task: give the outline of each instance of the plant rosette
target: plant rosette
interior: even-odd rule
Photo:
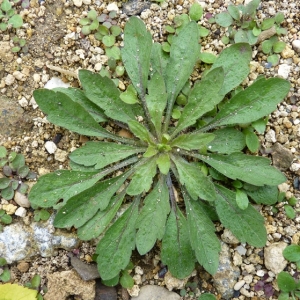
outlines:
[[[74,88],[49,90],[41,89],[34,91],[34,98],[50,122],[80,134],[102,139],[88,142],[70,154],[70,170],[60,170],[40,177],[29,193],[29,201],[38,207],[58,209],[53,225],[59,228],[75,227],[81,240],[90,240],[104,234],[96,248],[98,267],[102,280],[113,282],[128,266],[133,249],[144,255],[153,248],[157,240],[161,240],[161,259],[175,277],[184,278],[192,272],[197,261],[211,274],[216,273],[219,262],[220,242],[216,234],[213,221],[218,220],[242,242],[257,247],[263,247],[267,239],[264,219],[250,202],[270,205],[276,203],[278,195],[277,185],[286,181],[285,175],[271,165],[268,158],[244,154],[246,143],[242,128],[269,115],[284,98],[290,89],[289,81],[278,78],[259,78],[250,86],[235,93],[228,94],[241,84],[249,73],[251,50],[249,44],[239,43],[226,48],[218,57],[213,64],[190,89],[187,83],[198,59],[200,51],[198,26],[195,21],[189,21],[173,39],[170,49],[170,55],[166,55],[160,43],[154,43],[143,22],[138,17],[131,17],[124,28],[124,46],[121,50],[122,58],[126,72],[131,81],[125,98],[110,78],[85,70],[78,71],[82,90]],[[186,94],[187,101],[182,102],[180,118],[173,119],[172,114],[177,95]],[[127,138],[118,135],[119,126],[130,132]],[[126,209],[119,218],[114,219],[121,206]],[[105,120],[109,120],[111,125],[107,130]]]

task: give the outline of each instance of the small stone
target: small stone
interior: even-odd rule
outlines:
[[[118,6],[116,2],[113,2],[107,5],[107,9],[109,12],[114,11],[119,12],[119,10]]]
[[[57,147],[55,143],[51,141],[47,141],[44,146],[45,146],[45,148],[49,154],[51,154],[55,153],[55,152],[57,149]]]
[[[279,192],[285,192],[285,193],[290,189],[290,185],[286,183],[281,183],[283,184],[278,185]]]
[[[15,71],[14,70],[13,75],[17,80],[22,81],[26,81],[26,77],[25,74],[21,73],[23,72],[17,71]]]
[[[28,271],[29,269],[29,263],[27,262],[22,261],[18,263],[17,268],[21,273],[24,273]]]
[[[135,267],[135,274],[141,275],[145,274],[144,273],[143,269],[139,266]]]
[[[94,67],[95,71],[100,71],[102,68],[102,64],[100,63],[96,63]]]
[[[222,241],[228,244],[239,244],[239,240],[233,235],[231,231],[226,228],[221,236]]]
[[[83,0],[73,0],[73,4],[77,7],[81,7],[82,6]]]
[[[16,191],[14,197],[14,201],[20,206],[25,208],[29,208],[31,205],[29,201],[27,196],[23,194],[19,193],[21,192]]]
[[[245,283],[245,280],[241,280],[237,282],[234,286],[234,290],[238,291],[239,290],[242,288]]]
[[[275,143],[271,149],[272,149],[272,154],[271,152],[273,163],[273,165],[283,171],[288,170],[294,158],[294,156],[289,149],[286,148],[279,143]]]
[[[291,68],[292,67],[287,64],[281,64],[280,66],[279,64],[278,72],[278,76],[283,78],[286,79],[288,78]]]
[[[133,300],[135,296],[136,297],[139,295],[140,289],[138,285],[134,285],[131,289],[127,289],[128,292],[130,296],[134,297],[133,298]]]
[[[168,291],[168,290],[163,287],[155,285],[144,285],[140,290],[140,294],[136,297],[132,297],[132,300],[147,300],[151,299],[164,300],[180,300],[181,298],[177,293]]]
[[[8,74],[5,79],[5,84],[9,86],[13,84],[15,81],[15,77],[13,75],[9,74]]]
[[[83,4],[88,5],[92,4],[91,3],[91,0],[83,0]]]
[[[236,247],[235,250],[241,255],[245,255],[247,251],[245,247],[242,245],[240,245]]]
[[[267,142],[270,142],[275,143],[276,141],[276,134],[274,130],[272,129],[271,129],[266,133],[265,138]]]
[[[68,154],[66,151],[59,149],[57,149],[54,156],[57,161],[64,162],[67,160]]]
[[[284,258],[282,252],[287,246],[287,243],[283,242],[277,242],[279,243],[274,243],[264,249],[264,259],[265,265],[267,269],[272,271],[275,274],[277,274],[284,270],[287,264],[287,262]]]
[[[18,101],[21,107],[23,107],[23,108],[28,106],[28,102],[26,98],[24,97],[23,97]]]
[[[292,45],[295,51],[299,53],[300,51],[300,40],[294,40],[292,43]]]
[[[286,59],[287,58],[291,58],[293,57],[295,53],[294,50],[292,50],[287,44],[285,48],[281,53],[281,56]]]
[[[262,277],[264,276],[265,272],[262,270],[258,270],[256,273],[257,276]]]
[[[56,77],[52,77],[49,81],[47,78],[46,82],[47,81],[44,87],[44,88],[49,89],[51,89],[59,87],[67,88],[71,86],[69,85],[71,84],[63,82],[60,78]],[[42,80],[44,83],[43,79]]]
[[[133,279],[136,285],[138,285],[142,284],[142,279],[141,275],[137,274],[133,276]]]
[[[293,163],[290,168],[291,171],[295,172],[299,171],[300,167],[300,163]]]
[[[16,210],[15,215],[20,217],[23,218],[25,217],[27,212],[25,208],[24,207],[20,207]]]
[[[34,75],[33,73],[33,80],[38,83],[39,81],[40,83],[41,78],[39,74],[35,73]]]
[[[18,207],[12,204],[3,204],[2,207],[3,211],[4,209],[8,215],[13,215],[16,211]]]
[[[172,274],[168,271],[165,275],[164,279],[166,286],[169,291],[172,291],[174,289],[180,289],[184,288],[190,277],[190,276],[187,277],[183,279],[179,279],[172,276]]]

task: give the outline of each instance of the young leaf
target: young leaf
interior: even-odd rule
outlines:
[[[156,161],[157,165],[159,169],[162,174],[167,175],[169,171],[170,167],[170,158],[168,154],[166,153],[161,153],[158,157]]]
[[[155,157],[152,157],[146,161],[143,165],[136,167],[136,169],[129,185],[127,189],[127,194],[132,195],[137,195],[142,193],[143,192],[147,192],[150,188],[154,177],[156,173],[156,162]]]
[[[98,210],[96,214],[82,226],[78,228],[77,232],[78,236],[81,240],[90,240],[98,237],[105,229],[109,224],[116,214],[121,205],[124,198],[125,192],[126,191],[124,191],[112,198],[111,198],[110,202],[108,206],[105,210],[102,211]]]
[[[285,205],[284,208],[286,215],[288,218],[293,219],[296,217],[296,213],[293,207],[289,205]]]
[[[230,46],[222,51],[215,62],[209,72],[216,68],[222,67],[224,71],[224,79],[223,86],[220,92],[221,95],[225,96],[229,92],[240,84],[248,76],[249,72],[249,66],[251,59],[252,55],[252,51],[250,45],[245,43],[239,43]]]
[[[266,244],[267,236],[266,230],[264,226],[264,218],[250,205],[244,210],[240,209],[236,203],[236,198],[235,193],[220,185],[216,185],[217,191],[217,199],[215,202],[217,212],[221,222],[227,228],[243,243],[246,242],[255,247],[262,247]]]
[[[283,292],[290,292],[295,290],[296,288],[296,284],[295,279],[288,273],[283,271],[279,273],[277,277],[277,282],[279,289]]]
[[[215,234],[215,229],[214,225],[210,219],[207,214],[199,203],[191,200],[185,192],[184,197],[187,213],[187,219],[189,231],[190,242],[195,254],[198,261],[205,269],[205,270],[211,274],[215,274],[218,268],[219,262],[219,253],[221,249],[219,240]]]
[[[74,196],[70,199],[67,202],[58,212],[56,216],[54,221],[54,225],[59,228],[65,228],[75,226],[76,228],[80,227],[88,221],[97,213],[98,209],[102,211],[102,210],[106,209],[108,205],[111,198],[115,193],[121,186],[131,173],[127,172],[119,176],[99,182],[90,188]]]
[[[268,185],[275,186],[280,184],[286,181],[285,176],[278,170],[274,167],[270,166],[270,160],[266,158],[262,157],[255,156],[251,156],[241,153],[233,153],[227,156],[219,154],[209,154],[206,156],[202,155],[198,157],[221,173],[230,178],[234,180],[239,179],[248,183],[259,186]]]
[[[265,185],[267,186],[258,187],[254,190],[248,190],[246,191],[248,195],[249,196],[258,204],[271,205],[275,204],[277,202],[278,196],[278,190],[277,186],[273,186]]]
[[[284,258],[292,262],[295,262],[300,261],[300,246],[295,244],[293,244],[288,246],[283,250],[283,254]]]
[[[120,278],[120,283],[123,288],[131,289],[132,288],[134,284],[134,280],[127,272],[123,272],[121,277]]]
[[[74,162],[81,165],[86,166],[94,166],[95,169],[100,169],[110,164],[118,161],[137,153],[142,152],[144,148],[133,147],[128,145],[124,145],[115,143],[90,141],[80,148],[77,149],[70,154],[69,158]]]
[[[228,11],[232,18],[236,20],[240,20],[240,16],[241,17],[239,9],[238,10],[237,6],[231,4],[229,5],[228,6]]]
[[[238,189],[236,191],[236,202],[239,208],[243,210],[245,210],[248,206],[249,202],[247,194],[242,190]]]
[[[201,5],[199,3],[195,2],[191,5],[189,12],[189,15],[191,20],[196,21],[200,20],[203,14],[203,9]]]
[[[172,159],[175,164],[179,174],[179,179],[181,184],[185,186],[190,196],[195,200],[199,197],[202,199],[209,201],[214,201],[216,198],[215,189],[213,184],[211,180],[201,172],[200,168],[186,161],[178,156],[173,156]]]
[[[135,200],[131,205],[123,214],[107,231],[104,236],[100,241],[96,249],[96,253],[99,254],[97,258],[98,269],[101,277],[104,280],[108,280],[113,278],[118,275],[119,275],[120,271],[125,269],[129,262],[131,257],[132,251],[135,247],[135,228],[136,222],[138,215],[138,209],[139,201]]]
[[[149,130],[142,124],[135,120],[132,120],[128,122],[129,127],[131,132],[137,137],[141,140],[145,142],[152,143],[153,143],[150,134]]]
[[[143,98],[145,94],[148,80],[148,76],[150,64],[150,59],[152,43],[152,38],[150,32],[146,30],[145,23],[144,25],[143,21],[136,17],[131,17],[125,26],[124,33],[124,46],[121,51],[122,56],[122,60],[126,69],[127,73],[131,80],[133,85],[138,92],[139,95]]]
[[[158,182],[154,188],[147,196],[144,201],[144,205],[141,211],[137,220],[137,226],[136,243],[137,249],[141,255],[143,255],[150,251],[154,246],[157,239],[160,240],[162,239],[165,231],[165,227],[167,216],[170,211],[169,194],[167,186],[165,182],[165,177],[158,181]]]
[[[217,56],[211,53],[207,52],[201,52],[199,55],[199,59],[205,63],[209,64],[213,64],[216,61],[217,57]]]
[[[201,149],[206,146],[213,141],[215,137],[214,134],[210,133],[204,133],[194,132],[196,133],[182,134],[180,135],[169,144],[173,147],[178,147],[187,150],[197,150]]]
[[[212,110],[216,104],[218,104],[223,98],[223,96],[219,94],[219,91],[222,87],[224,79],[224,73],[222,68],[215,68],[215,69],[206,74],[206,75],[201,81],[196,83],[194,87],[190,92],[187,105],[183,109],[181,116],[175,129],[172,136],[174,136],[181,131],[186,128],[192,125],[204,114]]]
[[[246,124],[257,120],[269,114],[276,109],[277,104],[286,96],[290,88],[290,84],[288,81],[278,78],[272,78],[268,79],[262,78],[255,82],[249,87],[235,95],[231,100],[224,104],[224,105],[216,117],[206,126],[210,128],[222,125],[241,124]]]
[[[38,90],[35,90],[33,94],[35,100],[39,106],[42,111],[48,115],[47,118],[49,121],[59,126],[61,126],[69,130],[74,131],[80,134],[91,136],[98,136],[107,137],[111,135],[97,123],[93,117],[79,104],[71,100],[66,94],[46,89],[42,89]]]
[[[169,55],[165,53],[162,49],[162,46],[158,43],[154,43],[152,47],[151,56],[151,60],[150,60],[152,72],[153,74],[157,72],[165,78],[165,73],[167,64],[169,59]]]
[[[176,207],[176,213],[172,210],[169,216],[167,221],[165,234],[162,241],[161,258],[163,263],[168,266],[168,268],[172,275],[180,279],[182,279],[190,275],[194,268],[195,257],[190,243],[188,231],[188,225],[186,220],[180,210]]]
[[[139,102],[138,100],[137,93],[133,85],[129,85],[126,90],[126,91],[120,94],[120,99],[124,102],[128,104],[134,104]]]
[[[89,188],[95,184],[99,180],[104,176],[102,173],[94,172],[86,172],[67,170],[59,170],[52,173],[44,175],[39,178],[37,183],[32,188],[29,195],[29,199],[30,203],[36,205],[40,207],[52,207],[56,208],[56,204],[60,199],[64,199],[64,203],[69,199],[79,193]]]
[[[83,88],[85,94],[91,101],[104,110],[105,114],[110,118],[126,123],[130,120],[135,120],[135,114],[143,115],[142,111],[138,107],[137,105],[130,105],[125,103],[119,98],[120,92],[113,81],[107,77],[103,77],[99,74],[97,74],[87,70],[79,70],[79,78]]]
[[[253,131],[249,130],[245,130],[246,142],[246,144],[249,150],[253,153],[257,152],[259,148],[260,145],[259,140],[257,136]]]
[[[223,27],[228,27],[234,22],[231,16],[228,12],[222,12],[220,13],[215,16],[215,20],[217,24]]]

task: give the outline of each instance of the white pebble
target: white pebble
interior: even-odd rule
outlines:
[[[110,13],[110,11],[114,11],[118,12],[119,10],[118,5],[114,2],[111,3],[107,5],[107,9]]]
[[[16,71],[12,73],[14,74],[13,75],[17,80],[22,81],[26,81],[26,75],[20,72],[21,71]]]
[[[95,71],[100,71],[102,68],[102,64],[100,63],[96,63],[94,67]]]
[[[276,141],[276,134],[274,130],[272,129],[271,129],[266,133],[265,138],[267,142],[270,142],[275,143]]]
[[[82,0],[73,0],[73,4],[78,7],[81,7],[83,2]]]
[[[15,215],[20,217],[23,218],[25,217],[27,212],[25,208],[24,207],[20,207],[15,211]]]
[[[83,0],[83,4],[88,5],[92,4],[91,3],[91,0]]]
[[[70,84],[68,83],[64,83],[60,78],[56,77],[52,77],[45,85],[44,88],[49,89],[58,88],[56,87],[61,87],[66,88],[70,86]]]
[[[236,247],[235,250],[241,255],[245,255],[246,253],[246,248],[242,245],[240,245]]]
[[[40,76],[40,75],[36,73],[34,74],[33,75],[33,80],[36,82],[40,82],[41,77]]]
[[[292,43],[293,48],[296,52],[300,52],[300,40],[294,40]]]
[[[281,64],[280,66],[279,64],[278,72],[278,76],[283,77],[281,78],[287,79],[289,75],[291,67],[292,66],[290,66],[287,64]]]
[[[8,85],[12,85],[14,83],[15,79],[15,77],[13,75],[9,74],[8,74],[5,79],[5,84]]]
[[[143,275],[143,273],[144,273],[142,268],[140,266],[136,266],[138,267],[135,267],[135,273],[139,275]]]
[[[293,120],[294,125],[298,125],[300,123],[300,119],[297,119]]]
[[[245,283],[245,280],[241,280],[237,282],[234,286],[234,290],[238,291],[239,290],[242,288]]]
[[[56,149],[58,150],[54,153],[56,154],[54,155],[56,160],[61,162],[65,162],[67,158],[68,154],[66,151],[60,149]]]
[[[265,272],[262,270],[258,270],[256,273],[257,276],[262,277],[264,276]]]
[[[14,196],[14,200],[19,206],[29,208],[31,206],[29,201],[26,195],[19,193],[21,192],[16,191]]]
[[[38,147],[38,142],[35,140],[31,143],[31,147],[36,148]]]
[[[45,148],[49,154],[51,154],[55,153],[55,152],[57,149],[57,147],[55,143],[51,141],[47,141],[45,144]]]
[[[290,168],[291,171],[296,172],[300,169],[300,163],[293,163]]]
[[[28,102],[26,98],[24,97],[23,97],[18,101],[21,107],[27,107],[28,106]]]

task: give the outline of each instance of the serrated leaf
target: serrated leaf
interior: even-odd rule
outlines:
[[[126,123],[130,120],[135,120],[135,114],[143,115],[142,111],[135,105],[130,105],[125,103],[119,98],[120,92],[113,81],[107,77],[103,77],[99,74],[97,74],[87,70],[79,70],[79,78],[81,83],[84,90],[85,95],[94,103],[102,109],[103,109],[105,114],[110,118]]]
[[[190,19],[196,21],[200,20],[203,14],[203,9],[201,5],[199,3],[195,2],[191,5],[189,12],[189,15]]]
[[[190,275],[194,268],[195,262],[195,257],[190,243],[188,229],[188,225],[186,220],[179,209],[176,206],[176,214],[173,209],[169,215],[167,222],[165,234],[162,241],[161,258],[162,262],[167,265],[169,270],[175,278],[183,279],[189,275]]]
[[[206,271],[213,275],[217,271],[219,263],[219,253],[221,249],[219,240],[215,234],[215,229],[214,225],[202,207],[197,202],[193,201],[189,198],[187,194],[184,194],[184,198],[186,207],[190,241],[198,262],[204,267]]]
[[[168,154],[166,153],[161,153],[158,157],[156,161],[157,165],[159,169],[162,174],[167,175],[170,169],[170,158]]]
[[[98,122],[102,122],[107,121],[107,119],[102,109],[88,99],[85,95],[83,91],[75,88],[55,88],[52,90],[61,92],[65,94],[70,97],[73,101],[79,104]]]
[[[288,246],[283,250],[283,254],[284,258],[292,262],[295,262],[300,261],[300,246],[295,244],[293,244]]]
[[[231,16],[228,12],[222,12],[220,13],[215,16],[215,20],[217,24],[223,27],[229,27],[234,22],[232,17]]]
[[[240,131],[232,127],[227,127],[225,128],[219,129],[214,131],[213,133],[215,136],[214,140],[208,144],[208,150],[212,152],[215,152],[225,154],[229,154],[240,151],[246,146],[244,134]]]
[[[253,153],[257,152],[260,146],[260,143],[258,138],[256,134],[252,131],[247,130],[245,134],[246,140],[246,144],[249,150]]]
[[[156,240],[161,240],[165,232],[165,227],[168,213],[170,212],[169,195],[168,189],[163,177],[158,182],[154,188],[147,196],[144,201],[144,205],[141,211],[137,220],[136,226],[138,230],[136,236],[136,243],[137,249],[142,256],[152,249],[156,242]]]
[[[239,239],[242,244],[246,242],[255,247],[263,247],[267,240],[267,235],[266,230],[264,226],[264,218],[250,205],[244,210],[240,209],[236,203],[236,198],[235,193],[220,185],[216,185],[217,191],[217,199],[215,202],[216,209],[219,217],[222,224],[227,228]]]
[[[278,190],[277,186],[271,186],[265,185],[267,186],[258,187],[254,190],[248,190],[246,191],[247,193],[257,204],[272,205],[276,203],[277,203],[278,195]]]
[[[124,192],[117,195],[111,199],[109,204],[107,208],[106,209],[102,211],[98,210],[96,214],[82,226],[78,228],[77,232],[78,236],[81,240],[89,240],[97,238],[105,229],[109,224],[116,214],[121,205],[124,198],[125,193]]]
[[[44,89],[40,89],[34,91],[33,95],[35,100],[39,106],[42,111],[48,115],[47,118],[48,120],[56,125],[61,126],[69,130],[74,131],[80,134],[91,136],[98,136],[107,137],[107,131],[102,128],[95,120],[82,106],[75,102],[69,97],[65,94],[60,92],[56,92],[52,90]]]
[[[218,104],[223,98],[223,96],[219,94],[219,91],[222,87],[224,79],[224,74],[222,68],[217,68],[214,70],[209,72],[200,82],[196,83],[194,87],[190,92],[187,105],[183,109],[181,116],[175,129],[173,133],[174,136],[181,131],[186,128],[192,125],[204,114],[212,110],[216,104]]]
[[[134,104],[139,102],[137,95],[137,93],[133,85],[129,85],[126,90],[126,91],[120,94],[120,99],[124,102],[128,104]]]
[[[95,184],[99,180],[104,176],[102,173],[94,172],[87,172],[67,170],[59,170],[52,173],[44,175],[39,178],[37,183],[33,186],[29,194],[29,199],[30,203],[36,205],[40,207],[52,207],[56,208],[56,204],[60,199],[64,199],[64,203],[69,199],[79,193],[89,188]]]
[[[80,227],[87,222],[96,214],[98,210],[102,211],[106,209],[109,203],[111,198],[115,193],[121,187],[124,182],[132,172],[127,172],[119,176],[102,181],[98,183],[78,194],[69,199],[65,205],[60,209],[56,215],[54,222],[54,226],[61,228],[65,228],[75,226],[76,228]]]
[[[148,95],[146,95],[146,99],[147,107],[148,107],[151,118],[151,120],[155,127],[157,133],[160,133],[161,131],[162,118],[164,110],[165,110],[167,102],[167,97],[165,85],[164,80],[161,74],[157,72],[155,72],[152,76],[148,83]]]
[[[145,142],[152,143],[152,138],[151,138],[149,130],[142,124],[137,121],[133,120],[132,120],[128,122],[129,128],[132,133],[141,140]]]
[[[249,202],[249,200],[247,195],[244,190],[237,189],[236,192],[236,203],[240,209],[244,210],[247,209]]]
[[[202,155],[196,156],[198,157],[221,173],[230,178],[234,180],[239,179],[248,183],[259,186],[267,185],[276,186],[286,181],[285,177],[279,170],[272,166],[270,166],[270,160],[267,158],[256,156],[252,156],[241,153],[233,153],[229,155],[213,154],[209,154],[206,156]]]
[[[249,66],[252,56],[252,51],[250,45],[245,43],[240,43],[229,46],[229,47],[224,49],[220,54],[210,70],[211,71],[216,68],[222,67],[224,71],[224,79],[223,86],[220,93],[225,96],[229,92],[240,84],[248,75],[250,70]]]
[[[70,154],[69,158],[74,162],[81,165],[86,166],[94,166],[95,169],[100,169],[112,163],[116,162],[132,155],[143,151],[143,148],[134,147],[127,145],[120,144],[108,142],[89,141],[82,147],[77,149]]]
[[[282,101],[289,91],[290,83],[284,79],[276,78],[265,79],[264,77],[254,82],[250,87],[249,87],[235,95],[229,102],[225,103],[221,110],[207,126],[210,128],[222,125],[245,124],[255,121],[267,115],[276,110],[277,104]]]
[[[193,133],[183,134],[179,135],[178,137],[173,140],[170,144],[171,147],[178,147],[187,150],[197,150],[201,149],[206,146],[213,141],[215,137],[214,134],[210,133],[206,133],[192,132]]]
[[[149,190],[151,186],[153,181],[153,177],[155,176],[156,172],[156,161],[155,157],[152,157],[146,161],[143,165],[137,167],[135,172],[127,189],[127,194],[132,195],[138,195]]]
[[[3,296],[3,300],[36,300],[37,295],[38,291],[21,286],[17,284],[13,284],[8,283],[0,285],[0,294],[2,298]]]
[[[131,80],[133,85],[137,90],[139,95],[143,98],[145,94],[147,86],[149,69],[150,65],[150,59],[152,44],[152,38],[150,32],[146,30],[145,23],[144,25],[143,21],[136,17],[131,17],[125,26],[124,33],[124,46],[121,51],[122,56],[122,60],[126,69],[127,73]]]
[[[279,289],[283,292],[287,292],[294,291],[296,288],[296,284],[295,279],[288,273],[283,271],[279,273],[277,277],[277,282]]]
[[[181,184],[185,186],[190,196],[195,200],[199,197],[202,199],[209,201],[215,201],[216,197],[214,185],[210,179],[210,178],[206,176],[202,173],[200,168],[186,161],[180,157],[174,157],[173,155],[172,159],[175,164],[179,174],[179,179]]]
[[[138,207],[139,201],[136,200],[123,214],[107,231],[104,236],[100,241],[96,249],[96,253],[99,254],[97,258],[98,269],[101,277],[104,280],[108,280],[113,278],[119,274],[121,270],[124,270],[129,263],[132,251],[135,247],[135,228],[136,222],[138,215]]]

